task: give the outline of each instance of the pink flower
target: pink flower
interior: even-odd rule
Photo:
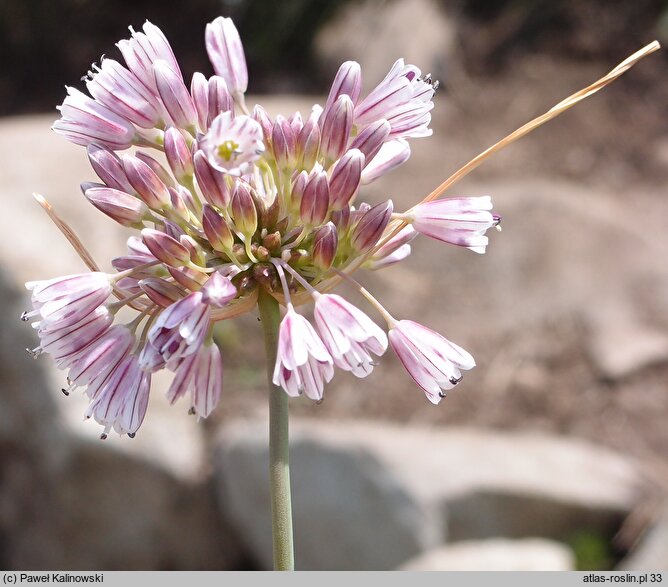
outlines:
[[[210,342],[203,345],[198,352],[185,358],[179,365],[176,370],[174,379],[167,393],[167,398],[172,404],[189,391],[191,392],[191,411],[199,417],[206,418],[213,410],[219,401],[222,389],[223,373],[223,365],[219,349],[216,344]]]
[[[239,34],[231,18],[218,17],[206,26],[205,38],[207,53],[217,75],[223,78],[232,94],[242,94],[246,92],[248,81],[248,75],[244,51]]]
[[[136,133],[134,125],[105,106],[90,98],[75,88],[67,87],[68,95],[59,109],[62,117],[54,123],[52,128],[56,133],[61,134],[73,143],[86,146],[92,143],[97,143],[113,150],[120,150],[125,149],[132,145]]]
[[[373,366],[373,362],[370,351],[379,356],[385,352],[388,343],[386,334],[364,313],[340,296],[333,294],[316,295],[314,315],[317,326],[326,347],[333,359],[336,366],[347,371],[351,371],[356,377],[365,377],[371,373]]]
[[[33,292],[31,298],[34,310],[21,318],[25,320],[33,316],[40,315],[39,329],[45,329],[64,328],[75,324],[101,305],[105,303],[112,291],[110,275],[99,272],[92,272],[61,277],[50,280],[28,282],[25,287]]]
[[[412,219],[414,229],[421,233],[441,241],[465,247],[477,253],[484,253],[489,239],[484,235],[485,231],[498,223],[490,211],[492,207],[491,197],[487,196],[480,197],[463,197],[438,200],[418,205],[406,215]]]
[[[362,185],[370,183],[404,163],[410,158],[411,150],[407,141],[403,139],[396,139],[385,142],[378,152],[366,166],[362,173],[361,180]]]
[[[318,401],[323,398],[324,384],[332,379],[334,372],[332,358],[321,340],[307,319],[296,312],[290,304],[280,325],[277,358],[273,375],[273,383],[280,386],[292,397],[304,394],[311,399]]]
[[[133,438],[144,419],[148,404],[151,378],[151,374],[142,370],[135,355],[127,355],[112,372],[85,412],[86,419],[92,417],[105,428],[101,436],[104,439],[112,428],[121,435],[126,433]]]
[[[403,228],[377,251],[364,265],[364,267],[373,270],[377,270],[383,268],[401,261],[408,257],[411,252],[411,245],[409,244],[418,234],[410,224]]]
[[[475,361],[469,353],[437,333],[415,322],[408,320],[401,320],[391,325],[389,333],[389,342],[406,370],[419,387],[423,389],[429,400],[436,405],[445,395],[445,391],[454,387],[462,378],[461,370],[469,370],[475,366]]]
[[[203,136],[199,142],[199,148],[203,151],[212,167],[221,172],[236,176],[244,174],[251,164],[261,157],[264,150],[262,127],[253,119],[247,116],[235,116],[230,112],[224,112],[216,117],[211,123],[208,133]]]

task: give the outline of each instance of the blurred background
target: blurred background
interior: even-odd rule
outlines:
[[[408,261],[363,279],[395,315],[423,322],[472,352],[479,364],[438,407],[429,404],[389,352],[368,380],[338,372],[321,405],[292,400],[294,500],[298,569],[668,569],[668,251],[666,182],[668,175],[668,59],[664,50],[646,59],[611,86],[499,154],[449,191],[449,195],[491,195],[504,224],[484,256],[418,239]],[[262,339],[255,315],[224,324],[225,389],[218,409],[207,422],[194,422],[183,404],[170,408],[162,396],[167,382],[157,381],[146,421],[136,439],[97,440],[97,425],[81,421],[86,401],[59,393],[65,381],[46,357],[34,363],[23,350],[37,340],[17,316],[29,305],[22,282],[82,271],[82,264],[30,195],[44,193],[105,268],[123,250],[127,233],[85,203],[77,185],[94,177],[83,151],[49,131],[67,84],[83,89],[81,78],[103,54],[119,58],[114,44],[147,19],[161,27],[172,44],[187,79],[196,69],[210,75],[203,38],[205,24],[220,14],[233,17],[244,41],[250,72],[249,103],[261,102],[272,114],[307,110],[322,99],[341,60],[359,60],[368,91],[400,56],[441,80],[433,116],[434,137],[414,140],[411,160],[361,193],[368,202],[392,197],[396,210],[409,207],[477,153],[570,94],[596,80],[631,53],[655,39],[668,43],[668,3],[664,0],[501,0],[493,3],[480,0],[193,0],[186,5],[148,0],[2,0],[0,6],[0,194],[2,198],[0,376],[0,566],[7,569],[263,569],[271,566],[266,470],[266,398]]]

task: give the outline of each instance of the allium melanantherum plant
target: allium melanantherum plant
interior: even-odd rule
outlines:
[[[153,372],[168,368],[174,375],[167,397],[172,403],[187,395],[192,413],[208,417],[220,399],[223,375],[221,354],[211,335],[215,323],[253,310],[262,294],[272,296],[287,308],[279,329],[273,382],[291,396],[304,395],[317,402],[336,367],[365,378],[390,344],[409,374],[435,405],[476,363],[468,352],[428,328],[408,319],[396,319],[349,275],[359,268],[376,270],[404,260],[411,252],[410,242],[418,233],[483,254],[487,243],[486,230],[498,223],[489,196],[452,198],[420,204],[403,213],[394,212],[391,199],[373,206],[358,201],[359,189],[405,162],[410,156],[409,139],[427,137],[436,85],[415,66],[398,59],[383,80],[367,95],[362,97],[360,64],[349,60],[339,68],[324,106],[314,105],[311,112],[272,117],[258,104],[249,113],[244,98],[248,80],[244,51],[232,20],[220,17],[206,26],[206,48],[216,75],[193,74],[188,88],[170,45],[158,27],[150,23],[117,44],[126,65],[108,57],[92,67],[85,81],[90,96],[70,87],[53,130],[83,147],[100,181],[81,184],[87,201],[117,222],[140,232],[127,240],[128,253],[111,261],[117,273],[92,272],[27,283],[34,309],[22,317],[32,319],[41,344],[30,352],[51,354],[58,367],[68,371],[68,389],[85,388],[90,403],[86,412],[108,431],[134,436],[145,417]],[[354,284],[387,321],[389,336],[361,310],[329,289],[343,278]],[[113,323],[120,307],[132,307],[139,313],[130,323]],[[294,308],[313,299],[315,327]],[[148,150],[164,152],[165,166]]]

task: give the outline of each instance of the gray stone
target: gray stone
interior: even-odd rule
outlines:
[[[631,552],[618,566],[618,570],[639,571],[668,571],[668,509],[664,509],[663,513],[659,517],[648,529],[637,546]]]
[[[553,541],[532,538],[519,540],[491,539],[479,541],[467,541],[449,544],[428,552],[402,565],[399,570],[414,571],[575,571],[575,561],[572,551],[564,545]]]
[[[356,421],[319,422],[297,421],[292,423],[293,504],[299,569],[391,569],[417,554],[444,542],[495,537],[544,537],[567,540],[580,529],[604,535],[612,534],[637,501],[641,480],[638,470],[622,457],[589,443],[533,434],[510,434],[461,429],[443,431]],[[228,425],[221,435],[218,460],[220,503],[264,566],[270,567],[270,539],[265,422],[241,422]]]

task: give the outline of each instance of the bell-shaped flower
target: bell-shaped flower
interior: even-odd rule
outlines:
[[[445,395],[445,391],[453,388],[462,378],[461,370],[469,370],[475,366],[475,361],[469,353],[437,333],[415,322],[408,320],[401,320],[390,325],[389,342],[409,375],[425,393],[430,402],[437,404]]]
[[[388,342],[386,334],[367,315],[340,296],[335,294],[317,294],[315,304],[314,317],[323,341],[335,364],[340,368],[351,372],[358,377],[364,377],[370,374],[373,368],[373,360],[370,353],[380,356],[386,351]]]
[[[308,320],[296,312],[292,305],[288,305],[287,312],[280,324],[277,357],[273,375],[273,383],[280,386],[292,397],[305,393],[310,399],[318,401],[323,398],[324,384],[332,379],[334,373],[333,360],[322,341]]]
[[[488,242],[488,238],[484,232],[499,223],[490,211],[492,207],[491,196],[480,196],[478,197],[461,197],[438,200],[415,206],[407,215],[411,220],[416,231],[441,241],[468,248],[473,251],[481,254],[485,252]]]
[[[205,39],[207,53],[217,75],[223,77],[231,94],[242,94],[246,92],[248,83],[248,72],[242,43],[238,32],[231,18],[218,17],[206,26]]]

